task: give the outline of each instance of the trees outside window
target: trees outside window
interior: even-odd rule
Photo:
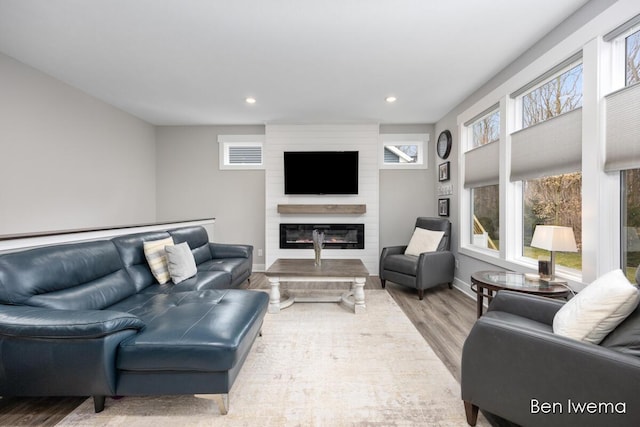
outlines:
[[[497,141],[500,137],[500,111],[495,111],[488,114],[471,125],[472,131],[472,148],[474,148],[488,143]]]
[[[542,85],[522,96],[522,127],[525,128],[573,110],[582,106],[582,64],[580,63],[569,70],[553,78]]]
[[[640,82],[640,30],[625,38],[626,56],[625,54],[626,62],[626,73],[626,85],[629,86]]]

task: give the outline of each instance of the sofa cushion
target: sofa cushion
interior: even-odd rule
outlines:
[[[143,250],[151,271],[158,283],[163,284],[170,280],[170,276],[166,254],[165,246],[172,245],[174,244],[173,238],[169,237],[161,240],[145,241],[143,244]]]
[[[422,253],[427,252],[432,252],[436,251],[444,235],[444,231],[434,231],[416,227],[409,243],[405,251],[405,255],[411,255],[418,256]]]
[[[417,276],[418,257],[412,255],[396,254],[387,256],[384,263],[384,269],[414,276]]]
[[[125,270],[116,247],[110,240],[58,245],[45,247],[7,254],[0,256],[0,303],[23,305],[72,310],[92,310],[105,308],[136,293],[136,288]]]
[[[169,282],[165,284],[155,284],[144,289],[141,293],[149,293],[154,294],[188,292],[196,290],[221,289],[227,289],[231,287],[231,276],[229,273],[222,271],[199,271],[195,276],[187,279],[177,284]]]
[[[117,248],[125,268],[131,277],[136,288],[139,291],[153,284],[157,284],[157,281],[151,272],[143,250],[143,243],[146,241],[160,240],[170,237],[168,233],[163,231],[156,232],[148,232],[126,235],[113,238],[112,241]]]
[[[196,275],[197,269],[193,255],[187,243],[186,242],[175,245],[166,246],[165,248],[170,276],[173,283],[177,284]]]
[[[199,371],[208,372],[225,371],[234,367],[251,344],[252,337],[247,336],[264,317],[268,304],[268,295],[264,292],[241,290],[209,290],[173,294],[155,295],[146,303],[131,312],[144,319],[146,327],[139,333],[123,342],[118,350],[117,369],[131,371]]]
[[[556,313],[553,323],[553,330],[556,334],[591,343],[598,344],[632,312],[636,309],[640,300],[640,294],[637,287],[627,280],[622,271],[618,269],[605,274],[594,281],[570,300]]]
[[[200,226],[195,226],[191,227],[187,227],[176,229],[168,230],[168,232],[173,238],[175,244],[187,242],[194,256],[197,265],[212,259],[211,252],[209,248],[209,238],[205,229]]]
[[[202,263],[197,266],[199,272],[208,271],[223,271],[229,273],[231,276],[231,282],[235,283],[239,277],[251,271],[251,260],[246,258],[225,258],[223,259],[214,259]]]

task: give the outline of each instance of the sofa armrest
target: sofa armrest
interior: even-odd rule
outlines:
[[[231,258],[251,258],[253,251],[253,246],[251,245],[230,244],[214,243],[209,243],[211,254],[214,259]]]
[[[640,382],[640,359],[635,357],[595,345],[574,340],[545,331],[519,327],[495,318],[483,317],[476,322],[463,346],[461,379],[462,399],[483,409],[521,425],[546,425],[550,426],[579,425],[588,426],[603,425],[632,426],[640,417],[640,396],[637,392],[637,386]],[[589,403],[607,406],[599,406],[600,413],[579,412],[575,405],[583,405]],[[555,413],[543,413],[539,411],[542,401],[554,405]],[[618,405],[615,409],[626,410],[624,414],[604,412],[613,409],[609,404]]]
[[[552,326],[554,317],[557,312],[566,302],[544,297],[506,290],[502,290],[497,293],[490,304],[487,311],[501,311],[517,315]]]
[[[0,335],[24,338],[86,339],[103,337],[121,331],[129,329],[138,330],[144,328],[144,322],[136,316],[127,313],[105,310],[61,310],[27,306],[13,306],[1,305],[0,310]]]
[[[445,283],[452,283],[454,278],[455,266],[455,258],[452,252],[448,251],[437,251],[421,253],[418,260],[418,265],[417,288],[424,289],[431,285]]]
[[[407,246],[405,245],[403,246],[396,246],[386,247],[382,250],[379,263],[379,277],[382,278],[384,277],[383,271],[384,269],[384,260],[387,256],[392,255],[396,255],[403,254],[405,251]]]

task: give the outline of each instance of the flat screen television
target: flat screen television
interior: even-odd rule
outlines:
[[[284,152],[284,193],[290,195],[353,195],[358,194],[358,151],[306,151],[304,152]]]

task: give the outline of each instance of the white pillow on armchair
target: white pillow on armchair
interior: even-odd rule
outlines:
[[[620,269],[605,274],[594,281],[565,304],[556,314],[553,321],[553,330],[556,334],[582,341],[598,344],[628,316],[633,312],[640,302],[640,293],[637,286],[630,283]]]
[[[436,251],[444,234],[444,231],[437,231],[429,230],[418,227],[416,227],[412,237],[405,251],[405,255],[413,255],[418,256],[424,252],[432,252]]]

